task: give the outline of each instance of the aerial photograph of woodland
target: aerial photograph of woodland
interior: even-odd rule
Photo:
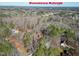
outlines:
[[[76,8],[52,8],[54,7],[48,8],[27,8],[21,7],[23,8],[19,7],[0,7],[0,56],[79,56],[79,8],[75,9]]]

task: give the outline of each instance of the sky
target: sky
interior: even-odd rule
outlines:
[[[39,6],[44,7],[79,7],[79,2],[64,2],[63,4],[59,5],[47,4],[30,4],[27,2],[0,2],[0,6],[32,6],[41,7]]]

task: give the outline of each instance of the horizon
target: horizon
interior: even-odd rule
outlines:
[[[63,2],[63,4],[29,4],[29,2],[0,2],[0,6],[20,6],[33,7],[79,7],[79,2]]]

